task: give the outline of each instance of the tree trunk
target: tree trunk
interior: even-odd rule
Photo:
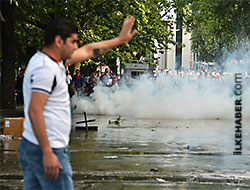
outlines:
[[[15,66],[16,50],[16,46],[14,32],[15,15],[16,11],[16,6],[12,0],[11,4],[10,1],[1,1],[1,12],[3,16],[3,22],[1,19],[1,23],[2,53],[1,72],[2,72],[1,77],[1,107],[4,108],[11,109],[15,108]]]
[[[180,42],[178,43],[182,44],[182,19],[181,19],[178,11],[177,10],[177,15],[176,22],[177,20],[176,27],[176,42]],[[182,65],[182,47],[178,47],[176,44],[176,53],[175,51],[176,56],[175,65],[175,69],[177,70],[181,69]]]

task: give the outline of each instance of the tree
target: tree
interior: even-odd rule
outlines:
[[[132,0],[127,1],[115,0],[111,1],[99,0],[92,1],[88,0],[62,1],[55,0],[53,1],[37,1],[21,1],[19,2],[16,31],[18,41],[19,57],[26,61],[33,54],[34,50],[41,46],[44,27],[49,20],[56,16],[62,16],[67,18],[76,23],[79,29],[79,33],[80,45],[82,45],[96,41],[108,39],[112,38],[118,35],[125,16],[130,15],[134,15],[136,18],[135,28],[139,31],[135,37],[129,44],[125,44],[114,49],[104,55],[93,61],[96,62],[102,61],[107,63],[109,59],[115,59],[118,57],[123,60],[130,60],[133,51],[136,51],[143,55],[148,51],[156,51],[155,42],[156,39],[161,48],[166,48],[168,43],[176,43],[169,37],[174,34],[169,30],[165,30],[166,24],[162,20],[163,15],[159,14],[164,10],[170,10],[170,3],[164,0],[142,0],[144,1]],[[25,59],[23,55],[29,55]]]
[[[10,1],[1,1],[1,12],[2,16],[1,23],[1,31],[2,51],[1,72],[1,107],[8,108],[15,108],[15,70],[16,52],[16,48],[14,30],[15,19],[16,9],[16,5],[14,2]]]
[[[192,32],[192,47],[193,51],[198,52],[200,60],[209,61],[220,61],[223,56],[223,52],[226,51],[232,52],[246,44],[245,42],[249,42],[250,34],[250,0],[236,0],[232,1],[216,0],[175,0],[176,6],[181,13],[183,18],[184,24],[188,31]]]
[[[132,15],[136,17],[135,27],[138,31],[136,36],[130,42],[115,48],[106,54],[96,59],[89,60],[82,63],[85,64],[90,63],[95,64],[99,62],[109,63],[114,61],[118,56],[122,62],[125,62],[132,59],[132,52],[135,51],[144,56],[149,52],[155,52],[158,47],[155,46],[155,41],[157,41],[160,49],[167,48],[169,43],[175,44],[174,40],[172,40],[173,32],[170,30],[166,30],[167,23],[161,19],[171,10],[171,4],[165,0],[130,0],[126,1],[120,0],[78,0],[70,1],[52,0],[48,1],[32,0],[16,0],[17,5],[15,29],[15,33],[10,33],[12,38],[16,37],[16,44],[17,50],[16,54],[12,51],[12,58],[17,57],[17,67],[23,65],[27,65],[28,61],[37,49],[41,48],[43,44],[43,32],[48,22],[55,17],[65,17],[74,22],[79,28],[79,46],[93,42],[108,39],[115,37],[119,34],[123,20],[128,15]],[[14,82],[14,75],[8,79],[13,87]],[[15,66],[12,62],[12,65],[9,65],[12,69],[11,73],[14,73]],[[5,91],[8,86],[3,86],[1,92]],[[8,94],[14,94],[14,90],[12,87],[11,90]],[[6,102],[6,97],[3,95],[3,102]],[[3,43],[5,48],[9,45],[4,43]],[[14,28],[14,23],[12,23],[12,27]]]

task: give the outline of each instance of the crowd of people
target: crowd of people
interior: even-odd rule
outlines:
[[[113,92],[118,89],[121,84],[132,84],[135,80],[140,78],[142,76],[137,76],[136,79],[131,77],[123,77],[125,76],[120,77],[116,76],[109,68],[106,68],[104,72],[100,70],[93,72],[84,76],[81,74],[79,69],[75,69],[75,73],[72,77],[69,70],[66,71],[66,82],[68,85],[68,91],[71,98],[74,94],[78,97],[83,96],[90,96],[94,91],[94,87],[98,85],[109,88]],[[219,70],[214,69],[212,70],[198,69],[176,70],[166,69],[164,70],[154,70],[152,75],[148,75],[148,80],[155,80],[161,76],[165,76],[170,81],[172,81],[172,85],[176,86],[180,86],[181,81],[182,79],[190,81],[194,83],[196,82],[199,83],[204,80],[211,81],[218,81],[222,84],[226,84],[229,79],[233,79],[233,72],[226,72]],[[16,81],[16,101],[17,105],[23,105],[23,93],[22,86],[24,75],[25,69],[22,68],[17,76]],[[243,81],[249,85],[250,83],[250,77],[249,72],[243,72]]]
[[[100,85],[112,89],[111,91],[115,91],[122,84],[131,84],[135,81],[140,79],[143,76],[137,76],[136,79],[131,77],[118,77],[107,67],[103,73],[99,70],[90,74],[88,74],[84,77],[80,74],[79,69],[76,70],[76,74],[71,78],[70,74],[69,76],[73,82],[68,82],[69,86],[69,91],[71,98],[74,93],[78,96],[88,96],[94,92],[94,86]],[[227,84],[227,83],[231,78],[233,81],[233,76],[234,76],[233,72],[226,72],[221,70],[213,69],[212,70],[198,69],[176,70],[167,69],[165,70],[154,70],[153,73],[146,76],[149,80],[154,80],[162,76],[166,77],[167,82],[171,81],[173,86],[179,86],[182,80],[187,81],[194,83],[199,83],[205,81],[213,81],[217,83],[223,84]],[[249,84],[250,82],[249,72],[243,72],[243,81]],[[74,92],[72,92],[72,85],[74,88]]]
[[[184,71],[178,70],[163,70],[156,72],[155,71],[154,77],[156,78],[162,74],[170,77],[171,78],[185,79],[191,81],[195,82],[196,81],[220,81],[221,84],[225,83],[231,79],[234,79],[234,72],[224,71],[217,69],[205,70],[207,69],[201,69],[193,70],[189,69]],[[242,71],[243,81],[244,81],[249,84],[250,78],[249,72],[245,71]]]
[[[215,79],[223,80],[224,79],[226,75],[233,75],[233,72],[228,72],[213,68],[215,69],[187,69],[183,71],[184,70],[173,70],[169,69],[163,70],[155,70],[154,73],[155,73],[154,76],[157,77],[158,75],[163,73],[169,76],[180,76],[184,78],[189,78],[192,80],[196,80],[200,78]],[[244,73],[244,74],[246,78],[249,78],[249,74],[246,70]]]
[[[75,94],[77,97],[82,96],[90,96],[94,91],[94,87],[98,85],[102,85],[103,86],[111,89],[114,90],[118,88],[118,77],[108,68],[106,68],[104,72],[98,71],[90,73],[83,77],[80,73],[80,69],[76,69],[75,74],[71,77],[68,70],[67,73],[66,71],[68,88],[70,96],[71,97]]]
[[[210,70],[200,69],[195,70],[188,69],[184,71],[170,70],[165,70],[159,71],[154,73],[154,79],[157,79],[162,77],[163,76],[165,77],[166,83],[165,85],[169,92],[174,92],[182,90],[182,89],[191,86],[195,91],[195,89],[200,90],[206,90],[210,89],[211,90],[215,89],[214,93],[219,93],[222,91],[220,90],[228,89],[230,93],[230,98],[232,95],[232,93],[234,89],[235,81],[235,74],[236,72],[240,72],[242,77],[241,82],[242,80],[242,85],[244,86],[244,90],[250,88],[250,78],[249,74],[250,72],[245,70],[231,71],[223,71],[215,68]]]

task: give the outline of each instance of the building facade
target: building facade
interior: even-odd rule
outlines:
[[[158,58],[158,63],[159,69],[170,69],[172,70],[176,68],[176,46],[171,44],[169,44],[169,49],[167,49],[163,50],[163,54],[162,54],[158,51],[155,57]],[[182,52],[181,67],[184,68],[190,68],[190,64],[194,62],[194,54],[191,50],[191,33],[187,33],[185,30],[186,29],[182,29],[182,42],[184,45],[184,47],[182,47]],[[173,37],[174,40],[176,40],[176,23],[175,21],[171,21],[173,24],[173,30],[175,35]]]

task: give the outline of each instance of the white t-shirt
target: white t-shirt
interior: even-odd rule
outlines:
[[[71,75],[66,75],[66,81],[68,85],[71,83],[72,79]]]
[[[69,137],[71,128],[70,105],[69,95],[68,92],[68,88],[65,77],[65,68],[62,62],[57,63],[47,55],[41,52],[42,51],[38,51],[31,59],[26,70],[23,85],[24,102],[25,104],[24,109],[25,117],[23,137],[24,137],[31,142],[38,145],[38,142],[34,134],[30,120],[28,112],[29,105],[31,97],[31,93],[35,91],[47,94],[48,95],[48,99],[43,109],[43,113],[45,121],[46,130],[50,144],[52,148],[59,148],[66,147],[69,142]]]

